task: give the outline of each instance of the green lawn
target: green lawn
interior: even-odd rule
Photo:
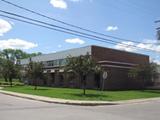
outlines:
[[[38,90],[34,90],[34,87],[32,86],[15,86],[13,87],[5,87],[4,90],[16,92],[28,94],[30,94],[44,96],[56,98],[70,99],[75,100],[94,100],[112,101],[125,100],[136,99],[145,98],[160,97],[160,90],[139,90],[121,91],[104,91],[104,92],[93,90],[87,90],[86,93],[87,93],[86,96],[83,96],[82,93],[83,91],[80,89],[76,89],[62,88],[58,88],[42,87],[38,87]]]

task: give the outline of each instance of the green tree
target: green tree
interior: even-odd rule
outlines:
[[[6,61],[5,59],[1,58],[0,59],[0,76],[4,78],[5,82],[8,82],[8,71],[6,70],[9,70],[5,68],[7,64],[6,64],[5,60]]]
[[[38,80],[39,80],[43,78],[43,64],[40,62],[32,62],[32,61],[28,64],[27,68],[26,73],[27,71],[26,75],[28,78],[32,80],[35,87],[34,88],[36,91],[37,89],[38,84]]]
[[[17,60],[21,58],[17,55],[16,56],[17,51],[22,51],[20,50],[8,49],[4,49],[4,50],[0,52],[0,57],[1,61],[0,65],[1,63],[0,67],[1,65],[1,73],[7,83],[8,79],[9,81],[12,85],[12,81],[13,77],[15,78],[19,78],[20,80],[20,66],[17,61],[19,61]]]
[[[72,71],[76,76],[80,77],[81,83],[82,83],[83,93],[85,96],[86,92],[86,79],[87,75],[93,72],[96,72],[101,71],[100,65],[99,67],[96,63],[88,53],[86,55],[82,55],[77,57],[73,57],[71,56],[67,57],[66,62],[65,68],[64,66],[65,71]]]
[[[129,71],[129,77],[143,81],[142,82],[142,87],[144,88],[147,84],[151,84],[155,78],[156,79],[158,77],[157,66],[157,64],[155,63],[149,63],[151,64],[141,65],[140,65],[134,68]]]
[[[0,57],[6,59],[13,61],[16,63],[21,59],[33,57],[39,55],[43,54],[39,52],[37,53],[27,53],[21,50],[17,49],[4,49],[4,50],[0,52]]]
[[[1,73],[7,83],[9,80],[11,87],[12,85],[12,81],[13,79],[16,75],[15,65],[12,61],[4,59],[3,59],[1,67]]]
[[[1,51],[0,52],[0,73],[3,78],[4,76],[4,78],[7,83],[8,79],[12,85],[12,81],[13,77],[15,78],[19,78],[17,79],[21,80],[21,66],[19,64],[20,59],[28,58],[31,57],[36,56],[41,54],[40,52],[36,53],[32,53],[30,54],[25,52],[21,50],[13,49],[5,49]]]

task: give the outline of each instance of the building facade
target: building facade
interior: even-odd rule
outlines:
[[[71,87],[80,88],[81,86],[81,81],[75,76],[72,73],[64,74],[63,66],[66,64],[66,60],[67,56],[77,57],[77,56],[89,54],[96,62],[98,64],[105,70],[103,71],[107,71],[108,75],[107,79],[103,82],[102,75],[103,74],[96,74],[94,73],[87,76],[87,88],[96,89],[98,89],[102,87],[102,81],[104,84],[104,89],[132,89],[139,88],[140,84],[138,80],[130,80],[132,79],[128,77],[128,71],[134,67],[138,65],[145,64],[149,64],[149,56],[144,55],[140,54],[122,51],[98,46],[89,46],[85,47],[67,50],[60,52],[42,55],[30,58],[31,59],[24,59],[20,61],[21,65],[26,66],[30,61],[31,60],[34,62],[42,62],[44,65],[44,72],[48,77],[48,79],[39,81],[40,86],[41,85],[53,86],[62,87]]]

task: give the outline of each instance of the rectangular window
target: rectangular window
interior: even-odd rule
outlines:
[[[59,62],[60,66],[64,66],[66,63],[66,59],[60,59]]]

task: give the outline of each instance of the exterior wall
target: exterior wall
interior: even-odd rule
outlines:
[[[92,46],[92,55],[93,59],[97,62],[102,66],[104,70],[108,72],[108,77],[106,81],[105,80],[105,85],[104,89],[137,89],[141,87],[139,82],[136,80],[132,80],[132,79],[128,77],[128,73],[130,69],[140,64],[149,64],[149,57],[144,55],[133,53],[117,50],[101,47],[96,46]]]
[[[133,53],[124,51],[117,50],[113,49],[107,48],[96,46],[92,46],[92,57],[97,61],[101,61],[105,60],[119,62],[129,63],[138,64],[149,64],[149,56],[144,55],[140,54]]]

